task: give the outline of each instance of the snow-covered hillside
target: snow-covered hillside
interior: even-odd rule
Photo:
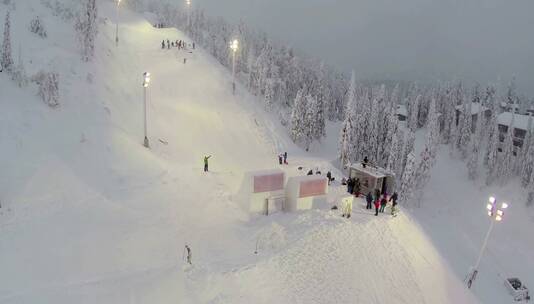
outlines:
[[[277,214],[267,217],[252,216],[244,212],[234,198],[244,171],[277,167],[276,152],[289,151],[291,165],[284,168],[290,175],[302,174],[296,167],[322,167],[336,171],[325,160],[311,157],[292,145],[283,128],[266,114],[251,96],[240,87],[236,96],[232,95],[230,74],[200,48],[191,52],[161,49],[162,39],[191,41],[176,29],[156,29],[143,17],[126,10],[121,11],[120,46],[114,46],[114,3],[99,1],[100,24],[96,55],[92,63],[81,63],[71,23],[55,16],[37,0],[18,2],[12,14],[13,46],[23,45],[22,56],[30,75],[42,69],[58,71],[60,78],[61,105],[53,110],[39,100],[33,87],[18,89],[5,73],[0,74],[0,169],[0,303],[388,303],[472,303],[476,302],[421,228],[407,213],[394,218],[384,215],[376,218],[358,204],[351,220],[345,220],[328,207],[308,212]],[[148,102],[148,132],[152,149],[142,147],[143,127],[142,72],[152,73]],[[47,25],[48,38],[42,39],[26,30],[30,20],[37,13]],[[182,260],[185,243],[193,249],[193,267],[186,267]],[[202,157],[211,154],[209,174],[202,172]],[[333,204],[343,189],[333,186],[330,199]],[[0,4],[0,15],[4,16],[7,7]],[[275,242],[267,236],[274,234],[279,235]],[[261,250],[254,254],[257,242]]]

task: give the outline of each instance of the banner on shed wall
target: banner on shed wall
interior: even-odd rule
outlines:
[[[276,174],[262,175],[258,176],[254,176],[254,193],[257,193],[284,190],[284,173],[274,173]]]
[[[305,181],[301,182],[300,185],[300,189],[299,198],[303,198],[307,197],[324,195],[326,194],[327,180],[325,179],[318,179],[320,180]]]

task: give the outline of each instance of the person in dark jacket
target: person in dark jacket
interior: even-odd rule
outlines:
[[[374,202],[375,210],[375,216],[378,216],[380,205],[380,199],[381,198],[377,197]]]
[[[165,42],[163,39],[162,44],[162,49],[165,49]]]
[[[363,168],[367,168],[366,167],[368,163],[368,158],[369,157],[365,156],[363,161],[362,164]]]
[[[313,175],[313,171],[311,168],[307,173],[307,175]]]
[[[366,200],[367,204],[366,209],[372,209],[373,196],[371,192],[372,191],[369,191],[366,197]]]
[[[375,190],[374,197],[379,200],[381,195],[381,191],[377,188]]]
[[[383,213],[387,204],[387,194],[384,194],[382,197],[381,201],[380,205],[381,203],[380,210],[378,210],[382,213]]]
[[[211,158],[211,155],[207,156],[205,156],[204,159],[204,172],[208,172],[209,158]]]
[[[352,194],[354,186],[354,181],[350,176],[349,179],[347,181],[347,192],[351,194]]]
[[[282,165],[282,156],[280,153],[278,156],[279,164]]]
[[[326,175],[326,176],[328,180],[328,185],[332,184],[331,183],[332,176],[330,171],[328,171]]]
[[[284,152],[283,157],[283,162],[284,164],[288,164],[287,161],[287,152]]]
[[[397,192],[394,192],[392,196],[391,196],[389,201],[392,202],[392,206],[391,213],[393,215],[395,215],[396,208],[397,204],[398,196]]]
[[[356,179],[354,183],[354,185],[353,194],[358,197],[359,197],[361,189],[361,185],[359,179]]]

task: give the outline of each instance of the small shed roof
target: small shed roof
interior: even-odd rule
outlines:
[[[397,115],[407,116],[407,110],[405,105],[397,105]]]
[[[526,130],[528,129],[529,115],[517,114],[513,114],[514,118],[514,128],[519,129]],[[498,124],[508,126],[510,126],[512,119],[512,113],[510,112],[504,112],[499,115],[498,116]]]
[[[478,114],[486,111],[490,109],[484,106],[479,103],[472,102],[471,105],[471,114],[473,115]],[[463,112],[464,108],[464,105],[458,105],[455,107],[457,111]]]
[[[354,163],[356,164],[351,164],[350,168],[354,169],[374,177],[376,178],[380,178],[392,175],[388,171],[382,168],[368,165],[364,168],[362,164],[360,163]]]

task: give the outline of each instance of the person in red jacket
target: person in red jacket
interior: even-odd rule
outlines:
[[[374,202],[375,210],[375,216],[378,216],[380,205],[380,197],[376,198]]]

